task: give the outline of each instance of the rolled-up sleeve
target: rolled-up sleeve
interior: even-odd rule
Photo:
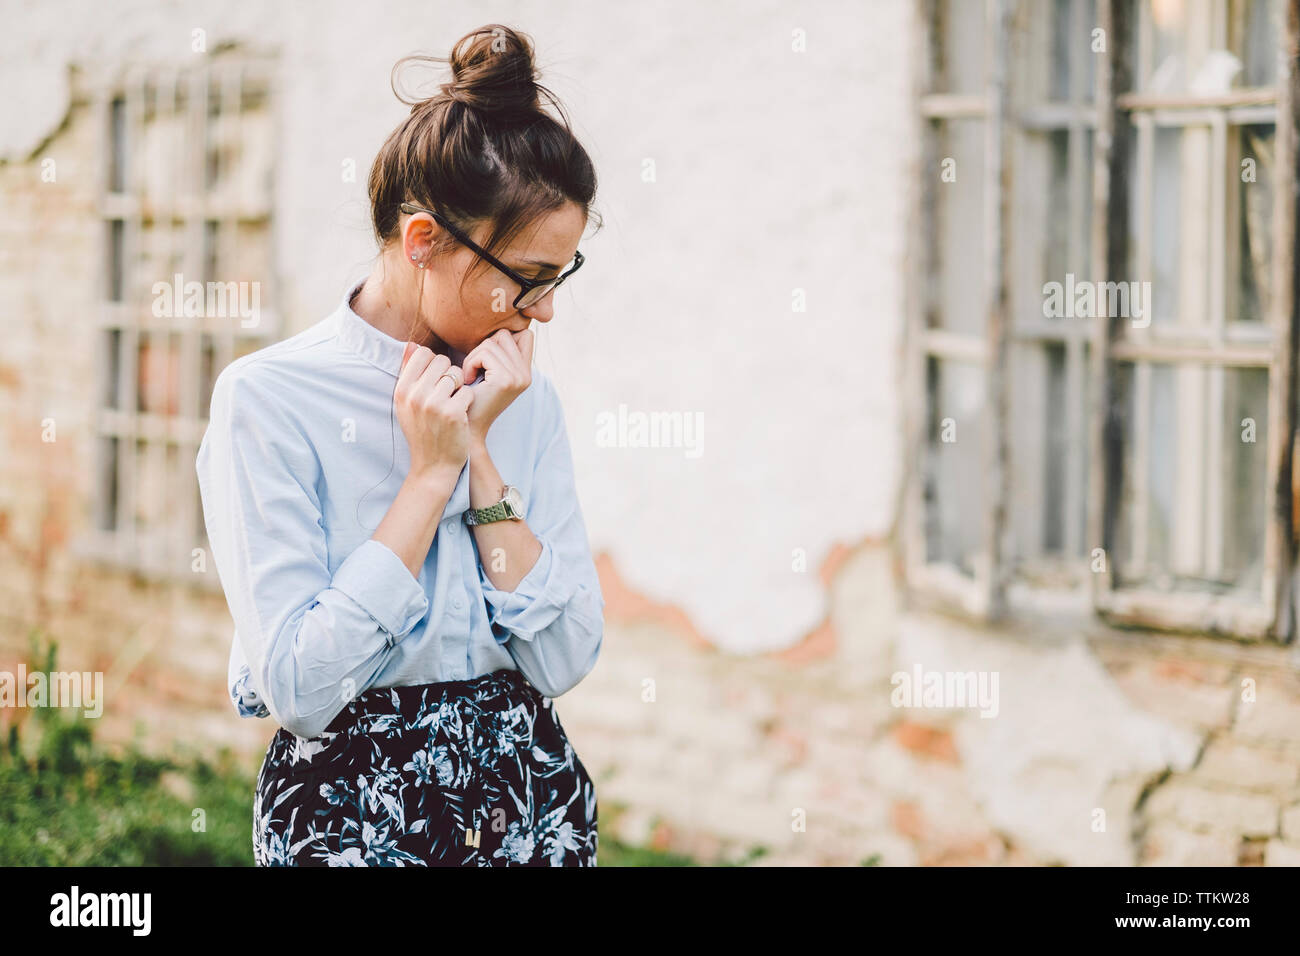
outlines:
[[[321,468],[311,444],[294,421],[289,405],[242,369],[224,369],[214,385],[209,422],[196,459],[203,512],[214,564],[233,617],[238,645],[230,670],[232,700],[241,716],[270,715],[289,732],[305,737],[318,736],[350,700],[372,685],[398,642],[408,635],[429,610],[426,591],[392,550],[377,540],[367,538],[331,571],[317,485]]]
[[[523,674],[546,697],[556,697],[570,690],[594,668],[603,641],[603,598],[576,491],[573,462],[561,405],[548,379],[539,377],[544,397],[546,439],[542,440],[532,476],[531,495],[525,503],[525,521],[542,546],[540,557],[512,592],[494,587],[480,561],[479,574],[494,636],[506,647]]]

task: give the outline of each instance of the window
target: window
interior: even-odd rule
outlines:
[[[192,69],[134,68],[112,77],[84,78],[96,130],[101,179],[99,210],[104,246],[99,284],[103,300],[94,331],[100,350],[95,422],[94,533],[83,549],[94,556],[156,577],[193,577],[194,548],[207,548],[194,464],[216,375],[230,361],[275,341],[279,324],[272,299],[271,198],[273,155],[270,71],[266,61],[222,51]]]
[[[1287,130],[1294,130],[1294,60],[1282,52],[1297,37],[1295,0],[1056,0],[923,1],[919,5],[923,50],[918,109],[923,126],[923,164],[915,208],[907,355],[909,460],[901,541],[909,588],[987,620],[1001,617],[1022,597],[1063,589],[1113,621],[1261,638],[1289,637],[1294,414],[1295,158]]]

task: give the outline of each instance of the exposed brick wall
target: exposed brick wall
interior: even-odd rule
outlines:
[[[828,580],[831,612],[802,652],[753,657],[729,656],[708,648],[679,609],[643,601],[620,584],[613,562],[602,561],[602,581],[613,599],[603,658],[591,676],[557,705],[575,747],[599,783],[603,827],[634,841],[708,854],[762,845],[772,852],[760,862],[857,863],[877,853],[885,864],[1045,863],[1300,864],[1300,687],[1289,651],[1202,639],[1116,634],[1096,625],[1033,635],[1031,641],[900,610],[886,550],[878,545],[837,553]],[[29,161],[0,166],[0,355],[0,668],[13,669],[37,626],[59,641],[61,667],[105,671],[108,700],[101,732],[124,741],[142,724],[147,747],[232,745],[255,762],[275,726],[235,718],[223,688],[231,622],[220,594],[144,580],[76,559],[71,545],[90,520],[94,354],[84,343],[92,336],[98,244],[87,114],[75,109],[66,125]],[[968,713],[899,710],[890,705],[890,674],[911,665],[920,633],[929,650],[961,651],[1002,671],[1008,698],[1023,691],[1028,706],[986,722]],[[1133,739],[1092,751],[1073,738],[1052,739],[1076,714],[1095,715],[1096,727],[1133,728]],[[1070,646],[1088,667],[1088,680],[1045,676]],[[1089,810],[1106,810],[1106,830],[1091,831]],[[40,441],[44,418],[55,419],[57,441]],[[56,181],[41,182],[41,162],[56,161]],[[655,702],[642,700],[646,678],[655,681]],[[806,831],[791,828],[797,809],[807,814]],[[1243,680],[1254,681],[1255,702],[1243,700]]]
[[[602,662],[558,707],[576,748],[599,783],[603,819],[626,838],[707,855],[722,853],[736,859],[758,844],[771,851],[759,862],[855,865],[876,854],[885,865],[1295,865],[1300,851],[1300,685],[1291,649],[1198,638],[1114,631],[1093,620],[1046,629],[1006,628],[995,632],[899,607],[888,552],[870,544],[840,563],[833,582],[830,620],[839,635],[833,654],[791,665],[782,654],[745,658],[704,651],[690,637],[664,627],[655,617],[610,622]],[[999,669],[1003,710],[992,720],[962,710],[902,709],[890,705],[891,675],[919,661],[933,667],[948,648],[964,654],[963,665]],[[806,811],[806,832],[791,828],[795,809]],[[655,681],[655,702],[641,700],[646,679]],[[1246,680],[1254,681],[1256,701],[1242,700]],[[1105,830],[1093,831],[1102,810]]]
[[[145,745],[163,747],[179,739],[201,748],[227,742],[242,749],[262,747],[274,729],[235,719],[223,687],[232,624],[222,596],[200,587],[160,583],[78,558],[74,546],[93,518],[93,415],[95,404],[99,256],[103,256],[95,197],[94,142],[88,107],[76,105],[60,130],[29,161],[0,165],[0,302],[0,449],[0,668],[12,670],[26,653],[34,629],[59,642],[59,669],[104,671],[106,704],[100,730],[107,740],[127,740],[142,723]],[[42,441],[44,419],[54,419],[54,442]],[[46,159],[54,160],[54,182],[41,181]]]

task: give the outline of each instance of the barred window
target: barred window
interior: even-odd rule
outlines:
[[[96,421],[95,533],[85,549],[93,556],[155,577],[194,577],[195,560],[208,548],[193,462],[206,425],[213,382],[226,363],[277,340],[280,323],[275,307],[271,221],[274,157],[271,71],[268,60],[221,51],[192,68],[130,66],[111,76],[82,73],[99,140],[102,304],[95,321],[100,358]]]
[[[1296,0],[1058,0],[1054,2],[926,0],[918,4],[923,50],[918,107],[925,138],[914,216],[908,333],[909,453],[902,544],[910,589],[988,620],[1060,588],[1117,622],[1284,640],[1290,632],[1295,268],[1294,57]]]

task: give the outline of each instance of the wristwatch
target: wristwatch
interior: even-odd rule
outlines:
[[[520,492],[514,486],[506,485],[503,490],[501,499],[495,504],[489,507],[478,509],[468,509],[465,513],[465,523],[471,526],[491,523],[507,519],[520,520],[524,519],[524,504]]]

